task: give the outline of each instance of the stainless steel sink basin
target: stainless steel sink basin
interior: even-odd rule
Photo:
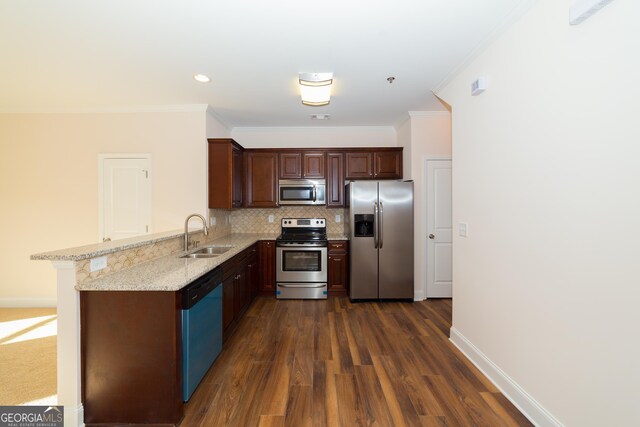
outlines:
[[[230,246],[207,246],[187,254],[180,257],[183,258],[211,258],[216,257],[226,252],[233,248]]]
[[[188,254],[181,256],[179,257],[181,258],[211,258],[219,256],[221,254],[216,254],[198,253],[190,253],[192,254]]]

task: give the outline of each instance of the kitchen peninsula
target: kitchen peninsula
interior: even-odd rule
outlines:
[[[91,353],[85,346],[95,341],[95,326],[102,318],[106,322],[125,322],[127,310],[117,313],[102,306],[99,317],[91,316],[93,323],[85,325],[84,304],[92,303],[91,312],[98,314],[96,302],[100,295],[121,296],[120,301],[131,301],[131,305],[146,301],[137,307],[142,311],[137,317],[151,324],[163,317],[177,325],[181,308],[181,289],[200,277],[218,268],[229,271],[244,268],[253,269],[251,279],[231,284],[231,305],[224,305],[226,334],[232,333],[238,319],[258,293],[268,294],[269,274],[260,274],[260,264],[271,265],[275,261],[262,253],[259,248],[273,242],[278,233],[233,233],[221,236],[214,233],[205,239],[200,230],[192,234],[192,239],[201,240],[201,246],[211,245],[229,247],[228,251],[211,258],[179,258],[185,254],[182,245],[184,233],[176,231],[156,234],[64,250],[32,255],[31,260],[50,260],[57,270],[58,310],[58,403],[65,406],[65,425],[73,426],[96,423],[173,424],[179,422],[182,415],[181,371],[180,332],[175,333],[173,366],[176,373],[173,377],[174,390],[158,389],[161,395],[153,399],[147,397],[140,402],[133,401],[127,408],[119,404],[123,395],[143,395],[136,387],[146,385],[132,380],[126,383],[130,390],[124,390],[116,377],[95,384],[96,376],[92,377],[93,384],[87,384],[89,362],[85,358]],[[107,269],[91,272],[91,259],[107,256]],[[169,410],[156,412],[167,418],[149,418],[138,404],[149,404],[150,414],[163,405]],[[169,311],[162,313],[153,310],[152,294]],[[241,266],[237,260],[249,259],[250,251],[254,251],[254,260]],[[332,240],[346,240],[344,235],[335,232],[328,237]],[[126,324],[131,328],[141,328],[142,324]],[[119,391],[108,388],[120,385]],[[85,334],[93,332],[89,340]],[[114,350],[114,357],[122,356]],[[126,372],[129,366],[119,372]],[[108,415],[116,418],[103,418]]]

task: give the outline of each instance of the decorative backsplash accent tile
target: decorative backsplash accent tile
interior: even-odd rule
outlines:
[[[87,282],[144,262],[176,252],[182,249],[183,245],[183,238],[176,238],[136,248],[121,251],[106,255],[107,259],[107,267],[101,270],[90,272],[90,259],[81,260],[76,262],[76,278],[78,284],[83,284]],[[194,237],[202,233],[197,233]]]
[[[345,213],[348,212],[343,209],[329,209],[323,206],[283,206],[285,207],[266,209],[243,209],[230,211],[231,233],[278,233],[281,228],[281,218],[325,218],[327,226],[327,233],[345,233]],[[341,220],[340,224],[335,222],[335,215],[341,215]],[[273,215],[274,219],[273,224],[268,221],[269,215]]]
[[[281,228],[281,218],[327,218],[327,233],[332,234],[342,234],[346,233],[345,224],[347,220],[345,215],[348,211],[341,209],[328,209],[324,207],[288,206],[271,209],[247,209],[231,210],[213,209],[209,210],[209,218],[216,217],[216,225],[209,227],[209,233],[206,237],[200,230],[191,234],[191,239],[200,241],[200,245],[233,233],[279,233]],[[147,245],[112,253],[107,255],[107,268],[90,273],[90,259],[76,261],[76,278],[79,286],[96,279],[139,264],[183,250],[184,241],[182,236],[177,238],[165,240]],[[335,223],[335,215],[341,215],[341,223]],[[274,215],[274,223],[269,223],[268,219],[269,215]]]
[[[98,271],[90,272],[90,259],[81,260],[76,262],[76,273],[77,283],[81,285],[93,280],[153,259],[165,256],[184,249],[184,243],[183,236],[176,238],[163,241],[131,249],[124,250],[107,255],[107,268]],[[219,210],[210,210],[210,216],[216,216],[216,226],[210,226],[208,236],[206,236],[200,231],[190,233],[190,239],[199,241],[201,245],[218,238],[223,237],[231,233],[231,227],[229,219],[229,211]]]

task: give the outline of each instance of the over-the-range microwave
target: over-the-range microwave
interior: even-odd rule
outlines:
[[[278,201],[279,205],[326,205],[325,193],[326,185],[324,179],[311,180],[303,179],[294,179],[292,180],[279,180],[278,187],[279,200]]]

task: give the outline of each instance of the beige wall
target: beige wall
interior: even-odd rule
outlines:
[[[0,273],[0,305],[52,305],[55,301],[55,271],[49,262],[29,261],[29,254],[97,242],[98,235],[98,153],[150,153],[152,157],[152,227],[155,232],[181,228],[185,217],[192,212],[207,213],[206,172],[205,114],[204,110],[189,112],[120,113],[96,114],[0,114],[0,197],[2,201],[0,228],[0,255],[3,267]]]
[[[311,127],[307,128],[291,127],[259,127],[255,128],[234,128],[230,134],[236,141],[246,148],[327,147],[396,146],[396,133],[394,127]]]
[[[454,222],[468,222],[469,238],[454,237],[454,290],[453,327],[554,417],[566,426],[635,426],[640,418],[638,399],[640,345],[638,339],[640,284],[640,131],[638,113],[640,62],[639,1],[614,1],[577,27],[568,25],[569,0],[539,0],[530,11],[491,44],[438,95],[453,107],[453,150]],[[470,96],[470,83],[478,76],[488,77],[488,91],[477,97]]]
[[[398,127],[398,145],[403,146],[403,157],[404,178],[414,180],[414,274],[415,300],[423,300],[426,296],[426,237],[427,233],[426,224],[426,198],[427,190],[425,184],[425,161],[430,158],[447,158],[451,156],[451,115],[447,112],[432,112],[428,111],[420,112],[409,112],[409,119]]]

